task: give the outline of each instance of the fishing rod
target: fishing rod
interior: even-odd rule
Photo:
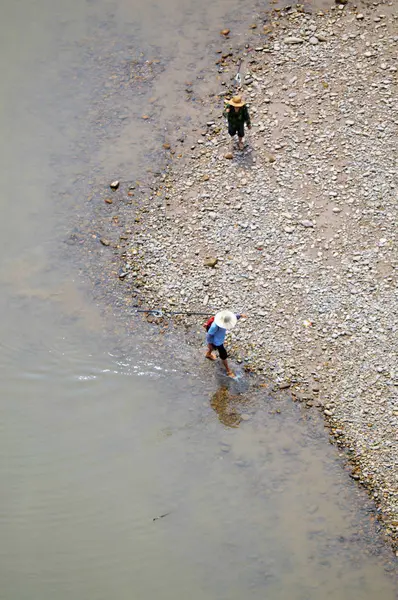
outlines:
[[[213,311],[206,312],[184,311],[171,311],[164,309],[142,309],[136,308],[135,311],[137,313],[141,313],[150,314],[156,317],[160,318],[166,315],[174,316],[178,315],[193,316],[212,316],[218,312],[217,310]],[[265,318],[266,315],[257,313],[251,313],[251,316]]]
[[[203,312],[181,311],[171,311],[159,309],[136,309],[135,312],[139,313],[143,313],[150,314],[156,317],[162,318],[165,314],[174,316],[178,315],[195,316],[210,316],[214,313],[210,312]]]
[[[238,63],[238,71],[234,79],[235,82],[237,87],[240,88],[242,84],[242,79],[240,71],[243,60],[244,59],[240,59]]]

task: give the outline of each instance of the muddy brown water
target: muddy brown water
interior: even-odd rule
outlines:
[[[140,321],[135,336],[113,328],[77,275],[82,265],[66,244],[72,225],[88,219],[86,204],[89,187],[122,175],[135,180],[142,169],[155,164],[162,133],[176,117],[178,103],[187,79],[211,62],[205,51],[222,27],[234,25],[237,36],[242,36],[255,13],[237,0],[90,1],[22,0],[2,4],[0,27],[1,94],[0,191],[0,374],[1,378],[0,465],[0,597],[6,600],[167,598],[218,599],[265,598],[298,600],[396,598],[390,557],[378,534],[371,503],[347,476],[334,449],[328,443],[319,417],[293,404],[286,395],[277,396],[264,392],[236,394],[237,389],[222,390],[225,380],[214,375],[214,365],[204,364],[200,348],[183,345],[173,333],[162,341]],[[152,128],[140,118],[148,109],[152,97],[159,123]],[[143,78],[130,83],[128,75],[132,62]],[[144,61],[150,58],[160,60],[149,73]]]

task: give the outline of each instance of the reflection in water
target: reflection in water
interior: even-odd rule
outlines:
[[[241,418],[238,412],[238,408],[235,404],[239,396],[231,396],[228,387],[224,387],[220,387],[213,395],[210,401],[211,406],[215,412],[216,412],[221,423],[228,427],[238,427],[241,421]]]

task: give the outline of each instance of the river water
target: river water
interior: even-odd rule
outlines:
[[[72,227],[85,219],[88,188],[117,174],[132,178],[154,161],[162,124],[176,118],[179,93],[199,63],[206,64],[206,48],[222,27],[234,24],[237,32],[246,30],[254,14],[238,0],[168,0],[143,2],[139,0],[19,0],[2,4],[0,25],[1,101],[0,167],[2,186],[0,194],[0,344],[1,410],[0,596],[6,600],[147,599],[239,600],[243,597],[301,600],[395,599],[392,569],[374,526],[372,508],[363,493],[347,477],[318,420],[286,398],[256,393],[229,398],[212,374],[213,365],[203,365],[195,349],[181,347],[183,369],[168,356],[167,346],[142,326],[135,337],[116,330],[79,276],[84,259],[66,245]],[[127,89],[120,83],[120,70],[147,57],[161,61],[153,79]],[[151,94],[155,96],[160,121],[156,133],[141,120]],[[235,419],[244,411],[251,420]]]

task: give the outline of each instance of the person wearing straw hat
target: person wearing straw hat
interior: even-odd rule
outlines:
[[[234,374],[230,368],[228,362],[228,354],[224,346],[224,342],[227,332],[232,330],[240,318],[246,318],[246,315],[235,314],[228,310],[222,310],[215,315],[214,320],[207,332],[206,339],[208,346],[208,350],[205,356],[210,360],[217,360],[213,353],[216,349],[224,365],[228,376],[234,377]]]
[[[231,100],[227,101],[227,106],[224,112],[224,116],[228,119],[228,132],[232,138],[238,133],[238,146],[241,151],[244,146],[243,142],[244,134],[244,126],[246,122],[248,129],[251,129],[251,122],[247,106],[241,96],[234,96]]]

